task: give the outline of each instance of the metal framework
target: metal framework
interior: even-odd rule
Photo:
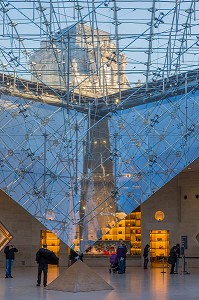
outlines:
[[[56,0],[44,1],[9,1],[1,0],[0,5],[0,92],[1,96],[0,117],[1,126],[0,167],[0,187],[10,196],[69,245],[80,240],[82,252],[102,236],[102,231],[107,233],[120,218],[116,217],[120,213],[121,218],[134,209],[175,176],[198,156],[198,49],[199,43],[198,30],[198,1],[133,1],[109,0],[103,1]]]

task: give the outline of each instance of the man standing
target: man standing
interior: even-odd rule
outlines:
[[[144,259],[144,269],[147,269],[148,264],[149,260],[148,256],[149,254],[149,248],[150,248],[149,244],[146,244],[145,248],[144,249],[143,255]]]
[[[173,246],[170,251],[168,259],[168,263],[172,265],[171,266],[170,274],[176,274],[174,271],[176,262],[177,260],[176,250],[176,246]]]
[[[15,253],[18,252],[18,249],[16,248],[11,244],[10,244],[5,247],[4,252],[6,255],[6,273],[5,278],[13,278],[12,275],[12,270],[13,262],[15,258]]]
[[[118,268],[119,266],[118,274],[122,274],[125,273],[126,263],[126,258],[127,248],[124,244],[122,240],[121,240],[116,252],[118,260]]]
[[[52,251],[48,250],[46,244],[43,244],[43,248],[41,248],[37,251],[36,256],[36,261],[38,264],[38,273],[37,286],[40,286],[41,282],[41,278],[42,272],[43,270],[43,286],[46,287],[47,285],[47,279],[48,265],[50,257],[51,257]]]

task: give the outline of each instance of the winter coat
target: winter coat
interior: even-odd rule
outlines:
[[[175,246],[171,248],[168,259],[168,263],[171,264],[175,264],[177,260],[176,247]]]
[[[52,251],[49,250],[45,248],[41,248],[37,251],[36,255],[36,259],[37,263],[41,265],[48,264],[49,262],[50,256],[51,258]]]
[[[144,250],[143,255],[144,258],[148,258],[149,250],[149,246],[145,246]]]
[[[116,252],[116,253],[119,260],[122,256],[122,258],[126,258],[127,248],[125,245],[119,245]]]
[[[4,250],[4,252],[6,255],[6,259],[14,260],[15,258],[15,253],[18,252],[18,249],[14,247],[10,248],[9,246],[6,246]]]

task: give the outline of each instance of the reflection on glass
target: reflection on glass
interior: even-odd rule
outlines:
[[[165,98],[161,101],[161,105],[157,102],[148,103],[118,111],[111,112],[109,116],[101,115],[97,117],[74,110],[68,110],[64,108],[7,96],[3,96],[1,115],[2,141],[0,145],[1,163],[0,188],[69,246],[76,242],[83,252],[112,229],[128,214],[133,211],[166,183],[179,173],[186,165],[198,156],[198,144],[195,123],[198,117],[198,91],[189,100],[189,104],[187,108],[185,97],[181,96]],[[124,213],[119,219],[118,213]],[[185,121],[185,116],[189,116]]]

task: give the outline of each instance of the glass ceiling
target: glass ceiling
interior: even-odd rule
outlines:
[[[35,78],[35,80],[41,81],[41,69],[39,75],[31,68],[35,54],[41,47],[41,42],[48,41],[48,49],[54,57],[58,64],[62,64],[61,58],[56,51],[67,47],[69,33],[79,26],[86,26],[92,28],[85,39],[86,28],[79,33],[79,43],[85,43],[83,47],[89,51],[94,51],[93,59],[95,63],[95,69],[88,70],[98,76],[103,67],[98,58],[102,51],[109,51],[114,50],[115,57],[108,58],[103,64],[112,63],[115,59],[119,69],[114,71],[119,77],[123,71],[120,67],[120,55],[124,55],[126,59],[126,74],[131,87],[141,82],[147,84],[151,81],[188,71],[198,68],[198,25],[199,3],[195,0],[169,0],[139,1],[107,0],[103,1],[55,0],[44,1],[40,0],[26,0],[12,1],[2,0],[0,4],[1,25],[0,30],[0,61],[3,72],[18,76],[27,79]],[[103,50],[99,44],[107,32],[114,46],[105,45]],[[59,74],[60,78],[64,72],[60,65]],[[71,38],[70,44],[75,41],[72,33]],[[104,89],[104,96],[109,92]],[[81,84],[81,78],[76,85]],[[78,51],[78,47],[74,48]]]
[[[147,199],[198,157],[198,42],[198,1],[99,1],[35,1],[4,1],[0,1],[0,94],[1,98],[0,115],[0,167],[0,188],[70,246],[79,238],[82,251],[101,237],[102,231],[107,232],[113,222],[117,222]]]

